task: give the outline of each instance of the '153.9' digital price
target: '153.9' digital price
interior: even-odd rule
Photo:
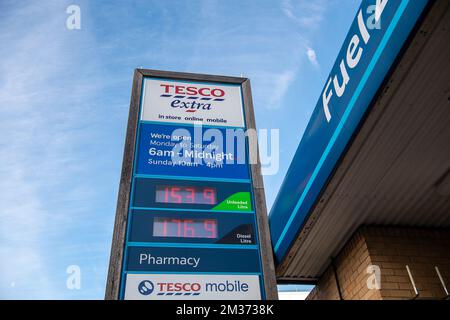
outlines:
[[[217,203],[216,190],[215,188],[206,187],[186,186],[176,186],[160,185],[156,187],[156,194],[155,199],[157,203],[178,204],[197,204],[214,205]]]

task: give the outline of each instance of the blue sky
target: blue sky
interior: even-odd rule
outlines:
[[[20,1],[0,0],[0,289],[0,298],[43,299],[103,299],[104,293],[133,73],[136,67],[165,70],[244,76],[251,78],[257,125],[261,128],[280,128],[280,169],[277,175],[264,177],[267,201],[270,208],[360,2],[356,0],[339,0],[147,1]],[[82,273],[81,290],[69,290],[66,286],[66,268],[70,265],[79,265]],[[71,3],[81,7],[81,30],[66,29],[67,8]]]

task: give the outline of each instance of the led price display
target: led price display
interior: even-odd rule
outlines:
[[[159,217],[155,217],[153,221],[153,236],[162,237],[194,238],[209,238],[213,239],[217,238],[218,233],[217,230],[217,219],[190,219]]]
[[[181,204],[200,204],[215,205],[217,202],[217,196],[215,188],[207,187],[189,186],[157,185],[156,190],[155,201],[158,203]]]

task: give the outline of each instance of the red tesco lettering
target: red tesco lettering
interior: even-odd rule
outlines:
[[[159,286],[159,290],[165,292],[178,292],[182,291],[187,292],[193,292],[200,291],[201,287],[202,286],[198,283],[158,283],[157,285]]]
[[[164,93],[166,94],[170,94],[172,93],[180,95],[189,95],[191,96],[198,95],[206,97],[217,97],[215,98],[223,97],[225,94],[224,90],[223,90],[219,88],[209,88],[205,87],[199,88],[192,86],[171,85],[165,84],[161,84],[160,86],[164,88]]]

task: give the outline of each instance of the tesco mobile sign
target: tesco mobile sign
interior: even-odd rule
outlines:
[[[202,125],[209,125],[231,127],[244,127],[244,119],[242,109],[241,89],[239,85],[213,84],[177,81],[173,80],[145,79],[143,97],[143,107],[141,117],[141,121],[152,121],[172,123],[185,123],[187,124],[202,123]]]
[[[126,289],[125,300],[153,300],[157,299],[174,300],[236,300],[240,299],[253,300],[257,300],[261,299],[259,279],[257,275],[221,275],[191,274],[127,274]]]

